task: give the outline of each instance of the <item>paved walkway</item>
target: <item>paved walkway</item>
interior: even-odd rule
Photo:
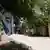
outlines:
[[[4,41],[6,43],[12,40],[16,42],[17,43],[18,42],[19,43],[23,43],[29,46],[33,46],[31,47],[35,50],[50,50],[50,38],[48,37],[30,37],[22,35],[16,34],[17,35],[14,34],[10,36],[3,35],[5,36],[2,36],[2,40],[4,44]],[[1,41],[0,43],[1,45]],[[3,39],[4,39],[4,40],[3,41]]]

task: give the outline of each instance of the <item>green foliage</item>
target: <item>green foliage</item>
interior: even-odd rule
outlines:
[[[11,9],[10,10],[18,16],[22,16],[28,19],[28,23],[31,25],[33,25],[33,24],[37,26],[42,25],[47,25],[48,21],[48,16],[44,16],[39,13],[43,13],[44,1],[45,0],[13,0],[11,6],[10,4]],[[49,0],[47,0],[48,2],[48,10],[50,13],[49,9],[50,11],[50,4]],[[36,16],[33,15],[35,14]],[[36,5],[37,5],[37,6],[36,7]],[[41,10],[41,8],[42,8],[42,9]],[[34,9],[35,9],[35,10],[34,11]],[[35,12],[35,11],[36,11],[37,12]]]
[[[40,9],[42,7],[42,9],[45,8],[43,6],[44,5],[44,2],[43,2],[44,0],[41,3],[40,0],[35,1],[35,3],[33,3],[33,1],[32,2],[33,7],[31,7],[32,8],[32,13],[34,14],[30,17],[30,19],[28,19],[28,20],[30,24],[34,24],[35,26],[41,26],[41,25],[44,25],[47,26],[49,20],[48,20],[48,15],[43,13],[43,10]],[[43,4],[42,3],[43,2]],[[33,5],[34,4],[34,5]],[[35,5],[36,4],[36,5]],[[44,15],[43,14],[44,14]]]
[[[1,21],[0,22],[0,31],[2,31],[3,27],[3,25]]]

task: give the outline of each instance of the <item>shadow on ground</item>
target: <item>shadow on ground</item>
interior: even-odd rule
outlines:
[[[4,45],[0,46],[0,50],[31,50],[33,49],[31,47],[21,43],[22,44],[16,44],[15,42],[11,42],[9,43],[8,43]],[[29,49],[29,48],[30,48],[31,49]]]

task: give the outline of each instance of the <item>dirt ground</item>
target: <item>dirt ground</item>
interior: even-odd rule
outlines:
[[[11,41],[15,41],[15,43],[22,43],[32,47],[33,49],[34,50],[50,50],[50,37],[30,37],[22,35],[17,34],[13,34],[9,36],[6,35],[2,35],[1,41],[2,40],[1,42],[0,40],[0,45],[7,43],[9,43]]]

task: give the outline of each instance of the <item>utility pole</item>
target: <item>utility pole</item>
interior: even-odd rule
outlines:
[[[14,22],[13,15],[11,19],[12,23],[11,21],[12,25],[12,35],[14,32]]]

